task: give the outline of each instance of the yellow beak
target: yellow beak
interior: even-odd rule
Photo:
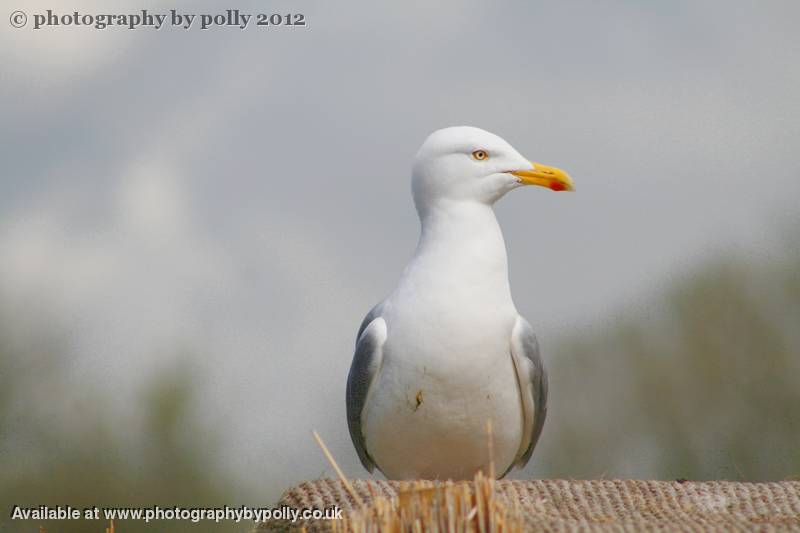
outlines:
[[[528,185],[536,185],[546,187],[556,191],[574,191],[573,181],[566,172],[560,169],[536,163],[531,163],[532,167],[530,170],[517,170],[510,173],[519,178],[519,182]]]

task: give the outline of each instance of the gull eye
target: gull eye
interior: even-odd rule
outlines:
[[[471,155],[474,160],[481,161],[488,159],[488,153],[484,150],[474,150]]]

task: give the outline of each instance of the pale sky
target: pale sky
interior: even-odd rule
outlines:
[[[545,352],[563,336],[611,320],[614,312],[656,301],[660,290],[706,257],[730,249],[755,256],[774,251],[781,228],[795,222],[800,189],[800,63],[799,4],[794,1],[585,2],[375,2],[315,1],[233,2],[224,6],[248,12],[303,12],[310,25],[305,28],[190,29],[13,29],[4,13],[0,29],[0,117],[4,171],[0,185],[0,296],[24,324],[46,324],[69,333],[69,381],[123,390],[119,408],[136,410],[137,387],[180,353],[193,353],[186,371],[202,380],[205,419],[228,435],[222,461],[271,499],[288,484],[330,471],[309,433],[316,428],[350,476],[364,475],[347,434],[343,390],[356,330],[365,312],[392,289],[416,242],[418,226],[409,188],[411,158],[429,132],[449,125],[474,125],[499,134],[530,159],[568,169],[577,186],[574,195],[527,189],[514,191],[496,206],[508,246],[512,288],[518,308],[535,325]],[[69,12],[220,12],[219,3],[137,2],[70,2]],[[53,2],[25,2],[28,15],[54,7]],[[536,458],[521,475],[536,475]]]

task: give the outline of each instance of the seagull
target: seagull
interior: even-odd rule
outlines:
[[[346,389],[346,409],[350,434],[360,461],[370,473],[377,467],[388,479],[471,479],[479,470],[488,473],[492,464],[503,477],[513,466],[522,467],[528,462],[544,425],[547,407],[547,377],[532,326],[517,312],[511,296],[504,239],[492,205],[511,190],[526,185],[538,185],[557,191],[573,191],[573,183],[566,171],[529,161],[501,137],[479,128],[462,126],[436,130],[426,139],[416,155],[412,169],[412,193],[422,227],[416,251],[392,293],[368,312],[360,327]],[[492,423],[492,447],[487,445],[487,424]]]

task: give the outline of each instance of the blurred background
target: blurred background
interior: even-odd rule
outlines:
[[[0,31],[0,162],[0,530],[36,531],[40,522],[10,522],[12,505],[272,505],[284,489],[301,480],[334,475],[310,435],[317,429],[349,477],[364,477],[346,430],[344,388],[357,327],[367,310],[391,290],[416,244],[418,225],[409,190],[409,164],[426,134],[443,126],[469,124],[496,132],[533,160],[566,168],[576,181],[576,194],[516,190],[496,206],[509,249],[510,276],[517,306],[536,328],[550,376],[549,418],[532,462],[512,477],[774,480],[800,479],[800,64],[799,3],[792,1],[556,2],[356,2],[346,1],[200,2],[6,2]],[[119,29],[11,27],[6,20],[14,8],[40,14],[49,8],[61,13],[185,12],[305,13],[306,28]],[[52,531],[103,531],[105,523],[42,523]],[[175,523],[126,522],[118,531],[174,531]],[[190,529],[248,531],[250,524],[200,524]]]

